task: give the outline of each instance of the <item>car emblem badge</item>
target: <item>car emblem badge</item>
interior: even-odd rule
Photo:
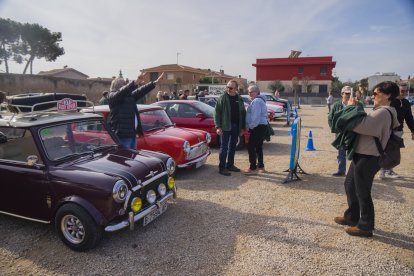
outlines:
[[[148,177],[154,177],[154,174],[155,176],[158,171],[149,171],[151,172],[147,175],[145,176]]]

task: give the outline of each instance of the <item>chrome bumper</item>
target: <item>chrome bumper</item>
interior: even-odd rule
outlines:
[[[128,215],[128,219],[126,219],[116,224],[105,226],[104,231],[108,232],[112,232],[120,230],[129,226],[131,231],[132,230],[134,229],[134,223],[142,219],[147,215],[158,208],[159,204],[170,199],[174,197],[175,199],[176,195],[176,188],[175,186],[173,191],[169,191],[164,197],[146,209],[140,212],[135,215],[131,210]]]
[[[206,159],[211,153],[211,152],[209,149],[206,153],[199,157],[195,159],[190,161],[190,162],[183,164],[177,165],[178,168],[184,168],[189,167],[204,159]]]

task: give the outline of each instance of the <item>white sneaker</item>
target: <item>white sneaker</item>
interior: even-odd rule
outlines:
[[[385,171],[381,170],[379,174],[378,175],[378,179],[381,180],[385,179]]]
[[[399,178],[400,176],[392,170],[389,170],[387,175],[386,176],[386,177],[393,178]]]

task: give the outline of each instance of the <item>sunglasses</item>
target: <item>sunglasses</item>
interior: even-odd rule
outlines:
[[[235,89],[232,87],[227,87],[227,89],[231,90]]]

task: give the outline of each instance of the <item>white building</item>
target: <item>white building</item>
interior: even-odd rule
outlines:
[[[390,81],[395,82],[400,80],[400,76],[393,72],[387,73],[382,73],[377,72],[376,74],[368,77],[368,90],[371,91],[376,84],[386,81]]]

